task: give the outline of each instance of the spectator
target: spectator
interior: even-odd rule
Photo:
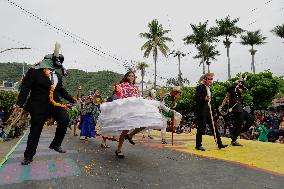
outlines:
[[[284,117],[282,117],[282,121],[279,126],[279,137],[277,142],[282,143],[283,145],[284,141]]]
[[[268,140],[267,136],[268,132],[267,128],[263,125],[261,124],[260,120],[257,120],[256,123],[257,126],[256,129],[259,134],[258,141],[267,142],[268,142]]]
[[[2,110],[0,110],[0,119],[3,120],[4,120],[4,111]]]

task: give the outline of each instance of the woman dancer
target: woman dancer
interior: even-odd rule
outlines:
[[[142,99],[140,92],[135,84],[135,72],[129,70],[121,81],[119,85],[115,85],[114,90],[114,99],[118,99],[111,102],[107,102],[101,105],[101,113],[99,117],[99,121],[102,126],[102,134],[110,136],[119,136],[119,142],[118,147],[115,153],[118,158],[123,158],[125,157],[121,150],[125,139],[127,139],[133,146],[135,143],[132,139],[133,136],[146,128],[154,129],[161,129],[163,126],[162,117],[159,112],[159,108],[160,102],[153,100]],[[129,133],[130,129],[132,132]]]

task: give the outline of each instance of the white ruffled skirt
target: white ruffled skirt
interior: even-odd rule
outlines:
[[[101,112],[99,116],[98,121],[101,126],[101,131],[102,135],[113,136],[119,136],[123,130],[132,130],[136,128],[146,127],[146,129],[161,129],[164,127],[163,120],[161,113],[159,112],[159,108],[161,104],[159,101],[144,99],[141,97],[128,97],[130,98],[119,99],[101,104],[100,109],[101,107]]]

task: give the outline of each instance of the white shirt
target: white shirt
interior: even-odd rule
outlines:
[[[207,91],[207,97],[208,95],[210,99],[211,98],[211,94],[210,87],[206,87]]]
[[[50,72],[49,77],[51,81],[51,74],[53,74],[53,80],[54,82],[53,85],[55,89],[58,83],[58,79],[57,75],[55,71],[51,71],[50,69]]]

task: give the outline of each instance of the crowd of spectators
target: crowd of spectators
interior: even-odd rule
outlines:
[[[265,114],[265,113],[259,111],[254,113],[254,124],[252,124],[245,130],[240,134],[241,138],[251,140],[257,140],[265,142],[273,142],[284,143],[283,137],[284,135],[284,114],[280,112],[269,112]],[[221,116],[219,116],[216,123],[219,131],[222,136],[229,137],[234,124],[232,120],[234,120],[229,116],[225,119]]]

